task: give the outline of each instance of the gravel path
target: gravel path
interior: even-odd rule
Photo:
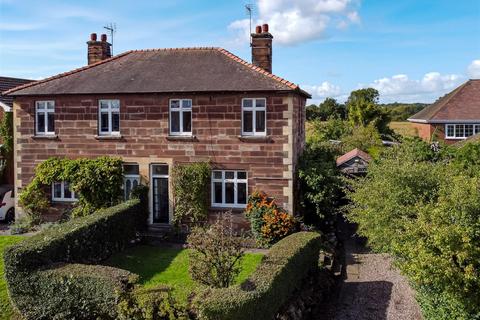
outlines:
[[[350,236],[344,238],[345,250],[345,265],[342,272],[344,281],[340,281],[335,292],[330,300],[316,312],[317,319],[332,320],[418,320],[422,319],[420,308],[414,298],[414,292],[404,277],[392,265],[392,260],[388,255],[371,253]]]

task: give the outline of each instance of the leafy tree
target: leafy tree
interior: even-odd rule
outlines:
[[[322,227],[327,227],[335,215],[337,205],[342,195],[342,182],[339,172],[336,167],[336,159],[338,152],[331,145],[324,143],[307,143],[306,147],[299,161],[298,175],[300,180],[300,184],[301,196],[305,222],[309,224],[311,223],[318,224]]]
[[[390,135],[394,133],[388,126],[390,119],[389,113],[378,106],[379,92],[375,89],[369,88],[352,91],[347,101],[348,118],[352,126],[367,126],[371,124],[377,129],[380,134]]]
[[[306,141],[308,142],[314,143],[327,142],[330,140],[340,140],[344,136],[351,133],[352,128],[349,123],[340,119],[336,118],[332,118],[327,121],[320,121],[318,120],[311,122]]]
[[[354,127],[350,133],[341,137],[342,143],[343,151],[347,152],[355,148],[359,148],[360,149],[368,152],[373,156],[378,156],[382,148],[382,141],[380,135],[376,129],[372,124],[366,126]]]
[[[346,216],[359,225],[358,233],[367,237],[370,245],[375,250],[389,253],[393,255],[399,268],[412,282],[419,292],[419,299],[426,319],[478,319],[480,315],[478,307],[480,303],[480,238],[478,232],[480,228],[480,170],[469,170],[469,166],[477,166],[478,158],[465,156],[470,150],[480,150],[480,146],[465,146],[459,149],[444,147],[440,153],[432,150],[428,144],[415,139],[405,140],[402,146],[394,147],[387,151],[376,161],[370,164],[367,177],[357,180],[351,181],[352,190],[346,193],[352,203]]]
[[[341,119],[346,119],[346,109],[345,105],[339,103],[333,98],[327,98],[317,106],[313,104],[306,107],[306,118],[308,121],[317,120],[325,121],[332,118]]]

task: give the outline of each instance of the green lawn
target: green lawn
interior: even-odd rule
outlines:
[[[10,304],[7,291],[6,283],[4,279],[4,269],[3,254],[3,250],[8,246],[20,241],[24,238],[20,236],[0,236],[0,319],[5,320],[10,319],[12,314],[12,310]]]
[[[152,246],[137,246],[122,252],[109,259],[106,264],[128,270],[140,276],[140,283],[146,287],[151,287],[160,284],[165,284],[173,287],[175,296],[181,301],[186,301],[190,292],[191,292],[201,287],[191,279],[188,270],[188,249],[165,248]],[[242,270],[236,279],[236,283],[240,283],[247,279],[250,274],[254,271],[264,255],[260,254],[255,254],[247,253],[242,260]]]

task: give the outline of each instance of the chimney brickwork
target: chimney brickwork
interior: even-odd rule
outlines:
[[[269,30],[268,24],[264,24],[261,26],[257,26],[254,33],[251,34],[252,40],[251,47],[252,45],[252,64],[260,67],[270,73],[272,73],[272,41],[273,37]]]
[[[97,41],[97,33],[92,33],[90,37],[90,41],[87,42],[88,48],[88,65],[107,59],[111,57],[111,44],[107,42],[107,35],[102,33],[101,37],[101,41]]]

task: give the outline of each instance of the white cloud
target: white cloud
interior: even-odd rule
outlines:
[[[315,100],[322,100],[328,97],[332,97],[335,98],[340,96],[341,94],[341,88],[338,86],[330,83],[326,81],[325,81],[318,85],[305,85],[301,86],[301,87],[312,95],[312,99]]]
[[[467,69],[467,74],[469,78],[474,79],[480,79],[480,59],[476,59],[478,60],[473,60]]]
[[[286,45],[292,45],[324,37],[324,33],[329,25],[335,25],[339,28],[344,28],[353,23],[360,23],[360,18],[356,10],[357,4],[357,0],[298,0],[294,1],[286,0],[257,0],[258,14],[258,19],[254,21],[253,25],[268,23],[272,34],[274,35],[276,43]],[[229,29],[238,30],[239,41],[244,42],[248,40],[249,27],[249,23],[248,19],[233,21],[229,26]]]
[[[450,91],[460,84],[464,79],[463,75],[449,74],[443,75],[438,72],[428,72],[420,79],[410,79],[406,74],[400,74],[375,80],[371,83],[367,85],[362,84],[358,87],[372,87],[378,90],[380,94],[380,99],[384,102],[391,102],[395,101],[404,102],[431,102],[435,100],[439,97]]]

